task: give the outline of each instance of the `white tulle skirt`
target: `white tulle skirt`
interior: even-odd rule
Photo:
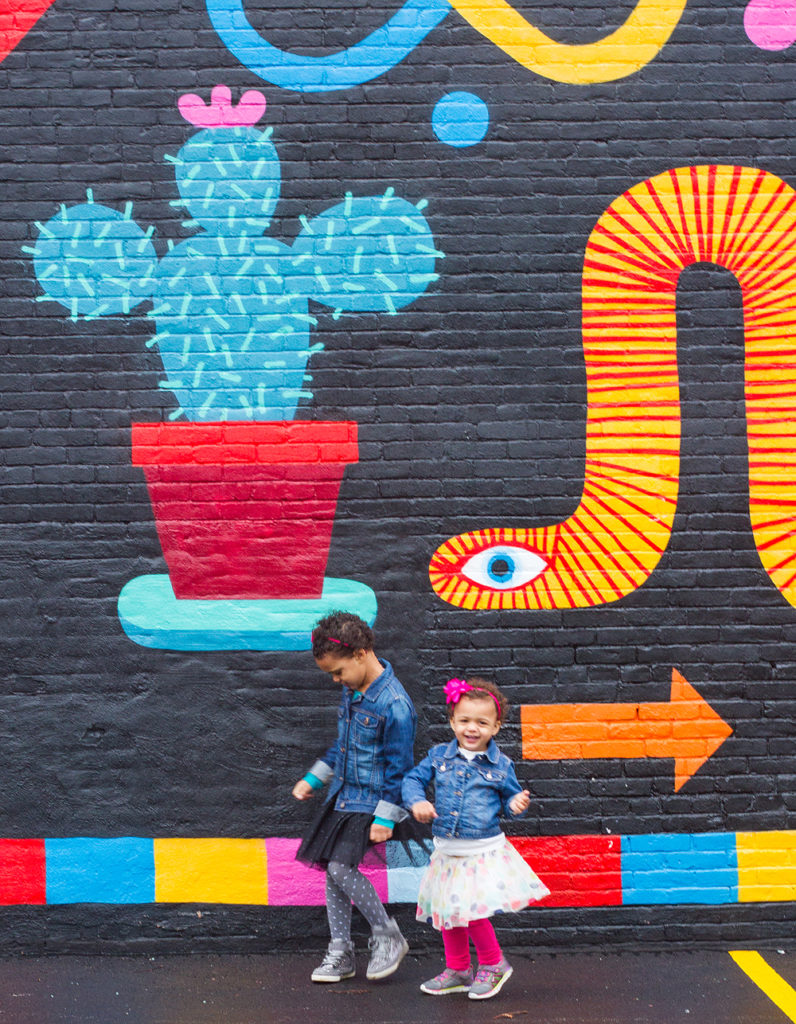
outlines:
[[[455,856],[436,850],[432,853],[429,865],[420,885],[416,918],[440,930],[466,925],[471,921],[489,917],[496,914],[519,911],[549,894],[549,890],[511,844],[505,842],[499,846],[487,849],[483,852],[465,856]]]

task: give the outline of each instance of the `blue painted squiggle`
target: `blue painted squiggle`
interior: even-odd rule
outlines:
[[[224,44],[239,61],[260,78],[282,88],[303,92],[333,91],[362,84],[385,73],[401,61],[444,19],[452,8],[448,0],[409,0],[384,25],[356,44],[338,53],[321,57],[298,55],[279,49],[266,41],[247,21],[242,0],[206,0],[211,23]]]

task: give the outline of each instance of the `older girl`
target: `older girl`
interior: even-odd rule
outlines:
[[[297,853],[298,860],[326,870],[326,899],[331,941],[322,963],[310,975],[314,982],[338,982],[355,974],[354,948],[351,939],[352,904],[357,907],[372,928],[367,979],[382,979],[395,972],[409,948],[394,919],[388,916],[371,881],[357,869],[369,846],[392,838],[408,815],[401,805],[401,784],[404,773],[412,767],[416,717],[413,704],[388,663],[376,657],[371,630],[364,621],[352,613],[336,612],[319,621],[312,635],[312,652],[318,667],[342,688],[337,721],[337,737],[327,751],[294,786],[293,797],[304,801],[329,782],[328,796],[306,832]]]

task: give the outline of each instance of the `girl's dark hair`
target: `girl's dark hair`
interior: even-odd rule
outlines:
[[[335,611],[318,621],[312,633],[312,655],[317,659],[331,653],[344,657],[353,657],[355,652],[360,649],[370,651],[374,650],[373,634],[367,623],[355,614],[341,611]]]
[[[494,683],[481,677],[475,676],[466,676],[465,681],[472,687],[462,695],[461,700],[471,699],[494,698],[498,708],[498,722],[502,723],[506,720],[510,707],[509,703],[506,697]],[[456,704],[447,704],[448,718],[452,719]]]

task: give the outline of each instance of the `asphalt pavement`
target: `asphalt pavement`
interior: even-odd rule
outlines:
[[[775,1024],[796,1020],[789,1010],[789,986],[796,985],[796,951],[761,950],[762,958],[751,960],[758,967],[757,982],[773,976],[781,981],[778,1006],[727,951],[519,954],[510,957],[516,972],[496,998],[476,1003],[463,995],[432,997],[419,992],[419,983],[442,968],[439,958],[408,956],[395,976],[373,984],[364,979],[367,954],[363,949],[358,958],[358,977],[334,985],[313,984],[308,976],[320,957],[291,955],[210,955],[147,957],[20,957],[0,960],[0,1024],[118,1024],[326,1024],[450,1024],[515,1021],[519,1024]]]

